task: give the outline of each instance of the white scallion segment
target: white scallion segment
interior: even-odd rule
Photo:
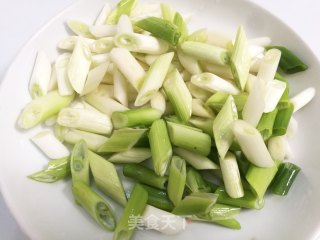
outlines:
[[[110,52],[111,50],[114,46],[114,38],[112,37],[104,37],[106,38],[101,38],[96,40],[91,44],[89,45],[92,52],[92,53],[101,54]]]
[[[191,166],[198,170],[204,170],[215,169],[219,169],[219,166],[213,162],[213,161],[206,157],[202,155],[195,152],[191,151],[181,148],[174,148],[173,150],[174,154],[176,154],[187,161]]]
[[[102,64],[103,63],[112,61],[111,60],[110,55],[109,53],[105,53],[103,54],[97,54],[92,56],[92,67],[94,67]]]
[[[63,127],[62,134],[62,139],[66,142],[71,144],[75,144],[81,140],[85,141],[89,149],[93,151],[97,151],[100,146],[105,143],[108,139],[107,137],[97,134],[79,130],[78,129],[68,128]]]
[[[206,72],[199,74],[193,75],[190,82],[199,87],[212,92],[222,92],[234,95],[236,95],[240,93],[239,89],[236,87],[231,83],[211,73]]]
[[[59,113],[58,117],[57,122],[62,126],[73,128],[89,132],[100,134],[110,134],[112,130],[112,125],[110,117],[105,114],[95,111],[88,109],[81,109],[67,108],[63,108]]]
[[[206,118],[214,118],[215,116],[213,112],[209,107],[205,106],[205,104],[203,100],[201,99],[192,99],[192,115],[195,116]]]
[[[253,74],[249,74],[246,84],[245,91],[249,93],[250,93],[252,89],[255,82],[256,81],[259,79],[254,75]]]
[[[316,91],[314,87],[310,87],[305,89],[290,99],[294,106],[294,112],[295,112],[302,108],[310,102],[314,97],[316,93]]]
[[[238,115],[236,106],[234,100],[234,98],[230,95],[220,111],[214,120],[212,129],[213,129],[214,138],[218,153],[221,159],[225,159],[224,158],[228,151],[234,139],[234,135],[232,129],[233,123],[238,119]]]
[[[90,26],[89,29],[90,32],[94,37],[99,38],[108,37],[112,37],[116,35],[117,31],[117,27],[116,25],[112,25],[107,24],[103,25],[98,25]]]
[[[255,45],[263,47],[269,46],[271,43],[271,38],[269,37],[256,37],[258,38],[253,38],[248,40],[248,43],[251,45]]]
[[[248,76],[251,64],[251,57],[249,49],[249,47],[246,35],[243,26],[240,26],[238,29],[234,45],[232,52],[231,59],[230,64],[231,62],[231,68],[233,75],[238,87],[242,90],[244,90]]]
[[[281,136],[276,136],[269,139],[267,145],[269,152],[271,156],[274,161],[278,160],[279,161],[283,161],[285,158],[287,154],[287,139],[285,135]]]
[[[277,70],[280,61],[281,55],[281,51],[277,49],[271,49],[266,52],[266,53],[260,64],[259,70],[257,74],[257,77],[262,80],[266,83],[269,81],[273,80]]]
[[[116,98],[114,96],[114,87],[113,85],[105,84],[100,84],[94,91],[87,95],[89,95],[93,94],[101,97],[114,98],[112,99]],[[85,97],[84,98],[85,100]]]
[[[137,97],[135,101],[135,106],[141,106],[147,103],[162,86],[166,76],[169,70],[174,54],[173,52],[169,52],[158,57],[155,62],[153,62],[148,71],[145,75],[142,85],[138,93]]]
[[[71,51],[73,50],[76,44],[76,43],[80,37],[78,36],[69,36],[65,38],[58,42],[57,47],[60,49]],[[88,38],[81,37],[82,41],[85,42],[91,49],[91,45],[95,43],[96,41],[96,40]]]
[[[187,86],[190,92],[193,97],[193,98],[200,99],[204,101],[206,101],[212,94],[213,93],[203,88],[199,87],[196,85],[195,85],[190,81],[188,82],[186,82],[186,86]]]
[[[160,232],[167,235],[174,235],[179,233],[186,229],[186,222],[185,218],[178,216],[160,209],[154,207],[150,205],[147,205],[142,216],[142,221],[144,225],[145,226],[149,229],[152,229]],[[167,220],[164,219],[170,219],[170,224],[168,224]]]
[[[133,33],[133,27],[130,19],[127,15],[123,14],[124,15],[121,15],[117,24],[117,29],[116,33],[117,35],[127,33]]]
[[[108,161],[114,163],[139,163],[151,158],[151,150],[148,148],[134,148],[134,147],[126,151],[120,152],[115,153],[111,155],[111,156],[107,158]]]
[[[69,156],[70,154],[69,150],[56,138],[52,132],[48,131],[43,131],[31,138],[31,139],[34,144],[49,158],[52,159],[57,159]]]
[[[110,53],[111,58],[113,62],[117,67],[120,71],[137,91],[138,90],[140,89],[143,78],[145,76],[145,72],[141,65],[139,63],[134,57],[127,49],[121,48],[113,48],[111,52]]]
[[[232,36],[224,32],[212,31],[208,31],[207,34],[207,40],[206,42],[210,44],[224,48],[227,48],[228,44],[232,41]]]
[[[182,66],[190,73],[193,75],[196,74],[202,73],[202,70],[198,61],[192,57],[183,53],[182,51],[178,51],[178,57]]]
[[[231,72],[230,66],[226,65],[227,66],[213,64],[203,63],[201,65],[203,69],[205,72],[209,72],[219,76],[225,79],[233,79],[232,70]]]
[[[77,20],[68,20],[67,23],[68,26],[76,35],[88,38],[93,38],[93,36],[90,32],[89,30],[89,26],[87,24]]]
[[[190,119],[192,112],[192,97],[186,85],[177,69],[168,74],[168,75],[163,85],[166,94],[170,102],[174,109],[175,113],[182,122],[186,122]]]
[[[152,36],[140,34],[138,33],[124,33],[122,34],[118,34],[115,38],[115,43],[117,47],[120,47],[125,48],[132,52],[142,53],[149,54],[163,54],[167,52],[169,48],[169,44],[164,41],[156,38]]]
[[[265,105],[264,112],[266,113],[271,112],[276,108],[278,103],[282,96],[287,86],[287,85],[285,82],[274,79],[275,80],[271,80],[266,84],[265,97]]]
[[[57,90],[58,86],[57,79],[56,69],[55,71],[54,63],[52,69],[49,83],[48,88],[48,92],[50,92],[56,90]]]
[[[79,39],[76,44],[72,54],[70,58],[67,69],[69,80],[73,88],[77,93],[82,94],[83,89],[85,84],[88,73],[90,69],[91,61],[91,54],[90,50],[86,44],[80,39]]]
[[[239,144],[241,149],[245,155],[248,160],[253,164],[259,167],[271,167],[275,164],[269,152],[259,131],[254,127],[250,124],[243,120],[236,120],[233,124],[232,129],[233,133],[237,140]]]
[[[122,104],[122,105],[127,106],[128,106],[128,86],[127,88],[128,83],[127,81],[121,72],[115,67],[114,66],[113,73],[114,92],[114,98]]]
[[[46,119],[44,123],[46,127],[47,126],[50,127],[55,125],[57,120],[57,116],[53,116],[51,117],[47,119]]]
[[[145,55],[145,60],[148,65],[150,65],[161,55],[157,54],[159,55],[146,54],[148,55]]]
[[[154,94],[150,101],[150,103],[151,107],[158,110],[163,114],[165,113],[166,109],[166,100],[163,94],[159,91],[158,92]]]
[[[87,79],[83,88],[82,95],[84,95],[89,93],[96,89],[99,86],[103,79],[105,75],[108,68],[109,63],[107,62],[106,62],[90,70],[88,74]]]
[[[239,198],[244,196],[243,186],[242,186],[240,174],[237,162],[235,155],[230,152],[228,152],[224,158],[219,160],[224,184],[226,191],[231,198]]]
[[[31,95],[32,99],[40,96],[46,95],[48,91],[50,79],[51,77],[51,64],[47,55],[44,51],[40,50],[41,51],[38,51],[33,69],[29,84],[29,91]]]
[[[259,56],[264,53],[265,49],[265,48],[260,46],[254,45],[249,45],[248,48],[249,53],[251,57],[251,59],[253,59],[257,57],[258,56]]]
[[[298,130],[298,121],[293,117],[295,116],[291,116],[287,130],[286,135],[289,139],[294,137],[296,134]]]
[[[95,21],[95,25],[104,25],[106,22],[107,18],[111,11],[111,7],[110,7],[109,3],[106,3],[103,7]]]
[[[250,69],[250,73],[252,73],[257,74],[259,70],[263,57],[264,59],[264,54],[263,54],[256,56],[253,60],[252,58]]]
[[[262,80],[258,79],[254,82],[252,89],[249,94],[246,102],[243,108],[242,114],[243,120],[247,121],[249,123],[253,126],[256,127],[264,111],[265,107],[265,84]]]
[[[72,95],[74,92],[74,90],[69,80],[67,72],[67,68],[70,60],[71,54],[67,53],[64,53],[57,57],[55,64],[55,69],[57,77],[58,89],[58,91],[61,96],[65,96]]]

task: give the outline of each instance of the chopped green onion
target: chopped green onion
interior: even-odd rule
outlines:
[[[76,20],[68,20],[67,22],[67,26],[76,34],[79,36],[85,37],[88,38],[93,38],[93,36],[90,32],[89,30],[89,26],[86,24],[80,21]]]
[[[217,46],[222,48],[226,48],[226,49],[230,48],[229,45],[232,45],[233,48],[233,36],[225,32],[219,31],[208,31],[208,34],[206,43]]]
[[[200,42],[204,43],[207,42],[208,37],[208,33],[207,29],[200,29],[196,31],[189,35],[187,39],[190,41]]]
[[[136,184],[133,189],[130,195],[130,197],[127,204],[124,209],[118,223],[113,236],[113,240],[130,240],[132,237],[136,228],[138,223],[137,218],[141,217],[145,209],[147,202],[148,198],[148,194],[144,188],[140,185]]]
[[[150,106],[154,109],[155,109],[159,110],[162,115],[166,112],[166,100],[164,94],[162,94],[159,90],[158,92],[154,94],[150,101]]]
[[[81,181],[82,182],[89,186],[90,182],[90,177],[89,173],[90,169],[89,168],[89,164],[88,149],[86,143],[82,140],[75,144],[71,153],[70,164],[72,179],[73,183]]]
[[[226,204],[233,206],[244,208],[256,209],[258,210],[263,208],[264,204],[264,200],[263,198],[259,198],[249,190],[244,190],[244,196],[240,198],[231,198],[224,189],[220,187],[214,193],[218,194],[218,198],[217,203]]]
[[[205,72],[209,72],[213,74],[217,75],[222,78],[227,79],[233,79],[233,77],[232,72],[230,66],[226,65],[211,64],[203,62],[201,62],[201,66],[202,68]]]
[[[23,129],[29,129],[33,127],[58,113],[61,109],[69,105],[73,99],[75,95],[65,96],[60,96],[57,91],[53,91],[45,95],[37,98],[26,105],[19,117],[18,122],[18,126]]]
[[[209,135],[209,136],[213,138],[213,130],[212,132],[213,123],[214,119],[212,118],[207,118],[195,117],[191,117],[189,121],[189,123],[190,123],[197,128],[200,129],[205,133]]]
[[[160,119],[155,121],[152,124],[148,135],[149,139],[152,156],[153,165],[155,173],[158,175],[163,176],[165,173],[168,167],[172,154],[172,149],[170,141],[166,124],[164,120]]]
[[[250,162],[261,168],[269,168],[274,166],[275,164],[268,151],[268,150],[260,133],[257,129],[248,123],[243,120],[237,120],[233,122],[232,130],[244,154]]]
[[[300,109],[309,103],[314,97],[316,92],[315,88],[311,87],[305,89],[304,90],[296,95],[290,99],[291,102],[294,106],[294,112],[298,111]]]
[[[88,109],[65,108],[60,111],[58,116],[57,121],[60,125],[67,127],[75,128],[81,130],[99,134],[110,134],[112,130],[112,124],[110,118],[106,115],[94,110]]]
[[[236,82],[238,87],[242,90],[244,90],[247,80],[249,73],[251,61],[251,55],[250,57],[249,47],[246,35],[243,26],[239,26],[236,37],[234,45],[232,52],[231,59],[230,64],[231,62],[231,68],[233,76]]]
[[[87,78],[83,88],[82,95],[88,94],[89,93],[96,89],[99,86],[103,79],[106,73],[110,63],[106,62],[95,67],[88,72]]]
[[[233,229],[239,230],[240,228],[241,230],[241,226],[240,224],[236,219],[232,218],[221,220],[210,220],[210,218],[205,216],[201,215],[201,217],[197,216],[193,215],[195,216],[192,216],[192,220],[194,221],[211,222],[215,224],[216,224]]]
[[[126,15],[130,16],[132,9],[136,6],[137,0],[120,0],[117,4],[115,8],[112,10],[107,19],[106,23],[109,24],[116,24],[121,16],[122,15]]]
[[[94,37],[99,38],[108,37],[112,37],[116,35],[117,31],[117,29],[116,25],[106,24],[102,25],[98,25],[90,26],[89,29],[90,32]]]
[[[231,206],[223,204],[217,203],[210,209],[209,213],[208,213],[204,215],[198,215],[198,217],[201,217],[212,221],[219,220],[224,220],[231,219],[238,215],[239,214],[241,209],[238,207]]]
[[[215,64],[224,65],[228,63],[229,62],[229,58],[228,53],[226,49],[215,46],[209,44],[198,42],[186,41],[181,44],[181,51],[195,58],[196,59]]]
[[[237,162],[235,155],[228,151],[224,158],[220,158],[220,166],[222,174],[224,184],[226,191],[231,198],[240,198],[244,196],[244,193],[241,181],[240,174]]]
[[[143,19],[135,23],[138,27],[144,30],[149,32],[154,36],[158,38],[166,41],[170,44],[174,46],[176,46],[178,43],[181,36],[181,33],[178,27],[171,22],[167,20],[155,17],[149,17],[144,19]]]
[[[280,67],[285,73],[290,74],[291,74],[307,70],[308,68],[308,66],[292,52],[288,49],[282,46],[269,46],[271,47],[267,47],[267,49],[279,49],[281,52],[281,57],[279,65]]]
[[[195,116],[206,118],[214,118],[215,116],[213,112],[209,107],[205,105],[203,100],[201,99],[192,99],[192,115]]]
[[[67,73],[67,67],[70,60],[71,54],[67,53],[64,53],[57,57],[56,61],[55,62],[55,67],[57,82],[59,94],[62,96],[66,96],[71,95],[74,93],[74,90],[69,80]]]
[[[272,184],[271,189],[274,194],[281,195],[283,196],[287,194],[301,169],[301,168],[294,164],[289,162],[287,162],[281,164]]]
[[[287,154],[287,145],[288,145],[286,136],[284,134],[283,136],[279,136],[273,137],[268,140],[268,149],[272,158],[275,160],[279,161],[283,161],[285,158]]]
[[[151,157],[151,152],[149,148],[132,148],[128,150],[127,151],[115,153],[106,159],[110,162],[115,163],[139,163],[148,159]]]
[[[265,92],[265,106],[264,111],[265,113],[272,112],[277,106],[279,102],[287,87],[287,85],[285,82],[274,79],[267,82]]]
[[[148,202],[146,202],[150,205],[166,211],[172,211],[174,207],[172,203],[168,197],[168,195],[166,191],[162,190],[146,185],[142,185],[144,189],[148,192]]]
[[[128,106],[128,94],[129,96],[128,89],[128,85],[127,87],[128,82],[127,81],[123,75],[117,68],[118,67],[114,67],[113,72],[113,78],[114,94],[114,98],[122,104],[122,105],[127,106]]]
[[[188,150],[193,151],[204,156],[206,156],[210,153],[211,147],[211,139],[209,135],[194,129],[194,128],[184,125],[171,122],[167,122],[168,131],[171,142],[173,145],[179,147],[184,148]],[[192,141],[189,140],[192,139]]]
[[[186,185],[189,190],[193,193],[198,192],[211,192],[212,189],[209,183],[203,178],[199,172],[192,168],[189,168],[187,172],[186,181]]]
[[[205,104],[210,107],[217,112],[220,112],[223,106],[226,102],[229,96],[229,94],[221,92],[216,92],[218,93],[214,93],[210,98],[208,98]],[[232,96],[238,112],[241,112],[247,100],[248,96],[246,93],[241,93],[238,95],[234,95]]]
[[[208,91],[209,90],[197,86],[190,81],[188,81],[187,83],[186,81],[186,86],[187,86],[192,96],[197,99],[202,99],[200,100],[206,101],[212,94],[212,92]]]
[[[175,206],[178,205],[182,198],[186,181],[186,163],[184,159],[177,156],[173,156],[171,160],[168,182],[168,190],[167,188],[169,198]]]
[[[140,129],[126,128],[122,128],[124,129],[114,130],[113,132],[109,139],[98,149],[99,154],[100,153],[121,152],[126,151],[132,148],[140,139],[146,133],[147,129]]]
[[[100,226],[109,231],[113,231],[116,227],[116,218],[112,208],[104,199],[95,192],[87,185],[79,181],[77,181],[72,183],[72,190],[75,201],[83,207],[92,217]]]
[[[52,183],[70,176],[71,172],[70,167],[70,156],[68,156],[63,158],[51,160],[48,164],[48,167],[45,169],[28,176],[30,178],[37,181],[47,183]]]
[[[173,209],[172,213],[178,215],[187,215],[200,214],[204,214],[208,213],[217,200],[218,195],[211,193],[207,193],[199,192],[197,193],[192,193],[181,200],[179,204]]]
[[[95,183],[100,190],[105,194],[114,200],[121,205],[125,206],[127,202],[126,196],[121,182],[117,173],[115,166],[111,162],[107,161],[102,157],[88,150],[88,155],[90,167]]]
[[[111,117],[113,125],[115,129],[118,129],[126,127],[130,127],[151,125],[155,120],[160,119],[162,114],[159,110],[151,108],[139,108],[137,109],[131,109],[126,111],[120,112],[113,112]]]
[[[186,23],[183,18],[179,12],[176,12],[173,19],[173,24],[177,26],[181,33],[180,39],[179,40],[180,45],[181,43],[181,42],[185,40],[188,36],[188,31]]]
[[[109,3],[105,3],[105,4],[101,10],[98,16],[95,21],[95,25],[104,25],[106,22],[107,18],[111,11],[111,7],[110,7]]]
[[[294,110],[294,106],[291,102],[288,107],[279,108],[278,111],[274,124],[273,129],[273,136],[280,136],[285,135],[291,118]]]
[[[166,94],[175,111],[175,112],[179,119],[183,122],[187,122],[191,116],[192,112],[192,97],[189,91],[178,70],[174,70],[169,74],[168,75],[163,85]]]
[[[275,78],[274,77],[278,68],[279,62],[281,57],[281,53],[279,50],[275,49],[271,49],[266,52],[266,53],[260,64],[259,69],[257,76],[258,78],[266,83],[267,83]]]
[[[142,86],[141,87],[138,93],[138,95],[135,101],[135,106],[139,106],[143,105],[149,101],[154,95],[162,86],[170,67],[171,62],[175,53],[171,52],[169,53],[163,54],[158,57],[151,65],[143,80]]]
[[[169,5],[164,3],[161,3],[160,5],[162,16],[162,18],[170,22],[173,22],[175,15],[176,11]]]
[[[181,51],[178,51],[178,57],[182,66],[190,73],[193,75],[202,73],[202,70],[200,65],[198,61],[192,57],[186,54]]]
[[[189,164],[193,167],[198,170],[218,169],[220,167],[208,158],[200,154],[193,151],[181,148],[174,148],[173,151],[176,154],[186,160],[188,164]]]
[[[273,128],[276,117],[278,112],[278,108],[275,108],[272,112],[264,113],[263,114],[257,126],[257,128],[263,137],[264,140],[266,140],[270,138],[272,136],[273,132]]]
[[[239,119],[238,118],[237,110],[233,97],[230,95],[221,110],[218,114],[214,120],[213,125],[213,132],[215,143],[217,147],[220,158],[223,159],[225,156],[233,141],[234,137],[234,135],[232,131],[232,126],[235,120]]]
[[[117,24],[117,35],[121,34],[125,34],[126,33],[130,34],[134,32],[133,29],[132,22],[128,15],[123,15],[125,14],[121,15]]]
[[[105,37],[103,38],[97,39],[97,40],[93,42],[90,46],[91,51],[94,53],[101,54],[110,52],[111,50],[114,46],[114,38],[112,37]]]

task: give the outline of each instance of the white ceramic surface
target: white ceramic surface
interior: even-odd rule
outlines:
[[[6,76],[0,90],[0,142],[5,143],[5,147],[1,149],[2,155],[0,173],[1,190],[11,210],[25,232],[33,239],[59,240],[64,239],[111,239],[111,235],[103,231],[73,203],[68,183],[64,182],[48,185],[34,182],[27,179],[26,175],[41,169],[47,161],[29,141],[29,137],[35,134],[37,128],[27,132],[18,131],[15,127],[16,119],[24,105],[30,100],[27,90],[27,85],[36,51],[41,48],[47,51],[52,60],[56,55],[55,43],[67,34],[63,24],[64,20],[71,17],[89,21],[93,20],[103,3],[102,0],[82,1],[69,8],[54,19],[45,27],[24,47],[13,63]],[[260,211],[243,211],[240,215],[239,220],[242,225],[242,230],[235,231],[211,225],[194,223],[189,224],[185,232],[174,239],[193,239],[197,237],[205,240],[214,238],[219,240],[230,239],[316,239],[320,232],[320,209],[318,205],[320,198],[319,181],[320,163],[317,158],[319,152],[317,148],[320,132],[317,126],[317,107],[320,102],[318,95],[309,106],[296,114],[296,118],[299,122],[299,132],[292,142],[295,157],[291,160],[301,166],[303,170],[288,196],[284,198],[269,195],[266,200],[266,206]],[[251,3],[243,1],[221,0],[212,1],[206,0],[192,0],[187,2],[180,0],[172,3],[176,8],[186,12],[193,12],[195,16],[192,23],[193,28],[207,26],[214,30],[221,30],[234,33],[238,25],[242,22],[250,37],[269,35],[275,43],[287,46],[303,58],[311,68],[306,72],[297,74],[289,78],[293,94],[309,86],[315,86],[320,92],[318,77],[320,73],[319,64],[306,45],[285,25],[265,11]],[[153,232],[140,231],[135,235],[135,239],[173,239]]]

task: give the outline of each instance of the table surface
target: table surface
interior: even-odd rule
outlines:
[[[57,0],[53,1],[47,0],[14,0],[6,1],[2,0],[0,3],[1,14],[0,15],[0,31],[2,34],[0,40],[0,50],[1,54],[0,63],[0,83],[4,76],[6,71],[12,61],[22,47],[32,36],[37,30],[62,10],[77,0]],[[251,0],[268,10],[278,17],[293,28],[309,46],[316,56],[320,59],[320,29],[316,25],[320,20],[320,1],[314,0]],[[12,240],[26,240],[29,238],[22,232],[7,208],[0,192],[0,231],[1,239]]]

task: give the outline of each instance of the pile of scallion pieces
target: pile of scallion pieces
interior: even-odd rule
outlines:
[[[89,25],[72,19],[66,23],[74,34],[58,42],[58,48],[66,51],[56,58],[53,65],[44,51],[38,51],[29,86],[29,90],[33,99],[23,110],[18,120],[18,126],[22,129],[29,129],[43,123],[45,129],[31,139],[51,160],[47,168],[28,177],[35,180],[49,183],[72,176],[72,191],[76,202],[80,205],[105,229],[114,232],[113,239],[130,239],[136,228],[153,229],[169,234],[178,233],[186,227],[186,217],[195,221],[209,222],[240,230],[240,223],[234,218],[241,208],[262,209],[266,191],[285,196],[301,168],[285,160],[292,154],[288,142],[298,128],[292,114],[308,103],[315,94],[314,88],[308,88],[290,99],[288,82],[277,72],[279,68],[287,74],[305,70],[307,66],[286,48],[270,46],[271,40],[267,37],[248,39],[241,25],[234,38],[224,34],[202,29],[189,33],[187,19],[167,4],[150,4],[136,5],[136,0],[122,0],[112,10],[107,3],[93,25]],[[121,205],[124,209],[120,218],[116,219],[113,208],[108,202]],[[133,188],[123,189],[123,178],[132,179],[136,183]],[[169,226],[160,219],[165,216],[171,218]],[[157,227],[148,223],[148,219],[157,220]],[[122,171],[125,177],[118,176],[118,171]]]

